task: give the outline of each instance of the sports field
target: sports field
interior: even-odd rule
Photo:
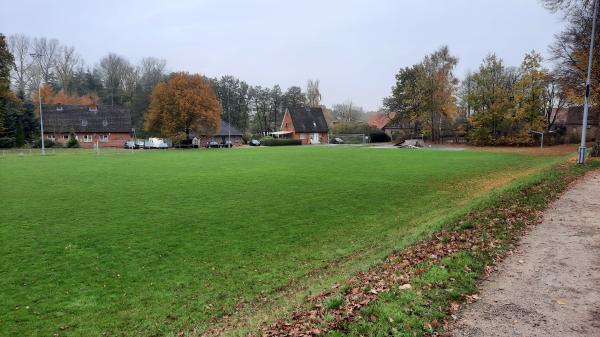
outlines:
[[[347,147],[286,147],[219,150],[108,152],[97,155],[84,151],[66,151],[44,157],[7,155],[0,158],[0,336],[37,336],[164,335],[204,327],[216,318],[233,313],[237,304],[255,302],[257,298],[276,298],[280,290],[313,283],[327,272],[329,278],[360,267],[432,230],[438,222],[463,210],[493,189],[553,164],[565,157],[493,152],[378,149]]]

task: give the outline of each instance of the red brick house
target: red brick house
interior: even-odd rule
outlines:
[[[325,144],[329,143],[329,129],[322,110],[320,107],[303,107],[299,108],[287,109],[281,124],[279,132],[273,133],[276,135],[294,139],[298,139],[302,140],[302,144]]]
[[[382,131],[386,133],[392,140],[396,140],[396,138],[400,135],[402,136],[414,133],[415,129],[410,126],[410,123],[396,120],[396,112],[391,112],[387,114],[377,114],[371,118],[368,122],[369,125]]]
[[[74,131],[81,147],[92,147],[97,143],[102,147],[122,147],[126,141],[131,139],[132,125],[130,110],[110,106],[84,105],[67,105],[57,104],[55,105],[42,105],[44,129],[44,139],[52,140],[57,143],[66,144],[69,140],[71,130],[75,130]]]

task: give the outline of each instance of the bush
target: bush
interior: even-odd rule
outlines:
[[[44,144],[45,148],[50,148],[55,146],[57,144],[53,141],[48,139],[44,139]],[[41,141],[38,139],[36,142],[34,147],[39,148],[41,147]]]
[[[389,135],[382,131],[377,131],[369,133],[370,141],[375,143],[384,142],[388,142],[392,139],[389,136]]]
[[[77,148],[79,147],[79,143],[77,139],[76,135],[73,129],[71,129],[69,137],[69,140],[67,144],[67,147],[72,148]]]
[[[253,139],[253,137],[252,133],[248,132],[244,132],[242,136],[243,141],[246,143],[250,142],[249,141]]]
[[[290,139],[284,138],[282,139],[270,137],[264,137],[260,139],[261,145],[268,146],[282,146],[301,145],[302,143],[303,142],[299,139]]]
[[[16,144],[16,139],[13,137],[0,137],[0,148],[11,148],[15,146]]]

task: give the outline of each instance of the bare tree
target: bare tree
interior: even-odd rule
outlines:
[[[319,80],[308,80],[307,87],[307,102],[310,107],[318,107],[320,104],[321,98],[321,94],[319,88]]]
[[[334,104],[332,107],[332,111],[335,119],[348,122],[361,120],[364,114],[364,111],[362,107],[356,106],[353,103],[351,99],[347,101],[339,104]]]
[[[70,93],[73,91],[72,85],[74,76],[77,69],[83,66],[83,62],[79,56],[76,52],[74,47],[61,46],[57,54],[56,61],[56,68],[57,78],[58,82],[63,90]]]
[[[566,106],[567,102],[567,97],[561,88],[560,83],[558,79],[554,74],[550,74],[546,82],[546,86],[544,94],[543,103],[543,108],[545,120],[546,120],[547,130],[551,130],[555,123],[558,115],[558,111]]]
[[[31,69],[34,65],[33,60],[30,55],[32,51],[32,42],[29,37],[21,34],[10,35],[8,39],[8,43],[11,54],[14,56],[14,64],[13,71],[11,72],[13,84],[16,89],[17,93],[26,95],[26,91],[31,81]]]
[[[101,74],[104,86],[110,98],[111,105],[115,105],[115,97],[118,104],[122,103],[121,97],[125,94],[127,90],[131,88],[132,83],[136,83],[131,81],[133,74],[135,71],[129,62],[129,61],[122,57],[113,53],[111,53],[101,59],[99,66],[99,70]]]
[[[39,56],[36,60],[36,64],[43,80],[47,83],[53,79],[56,68],[56,62],[59,50],[59,41],[56,39],[36,38],[33,41],[33,52]]]

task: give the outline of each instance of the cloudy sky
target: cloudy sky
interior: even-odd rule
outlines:
[[[561,30],[560,18],[544,9],[537,0],[298,0],[294,1],[274,0],[144,0],[61,1],[1,0],[8,3],[0,13],[0,31],[6,35],[21,33],[34,37],[41,36],[59,39],[62,44],[74,46],[90,66],[106,54],[114,51],[134,62],[147,55],[168,59],[169,70],[197,72],[212,76],[232,74],[254,85],[271,86],[278,83],[284,88],[293,85],[305,86],[307,79],[320,79],[324,103],[329,105],[350,99],[367,109],[377,109],[389,91],[399,68],[418,62],[426,54],[445,44],[460,60],[456,73],[460,78],[468,70],[475,70],[487,53],[495,52],[509,64],[518,66],[525,52],[535,49],[545,55],[555,33]]]

